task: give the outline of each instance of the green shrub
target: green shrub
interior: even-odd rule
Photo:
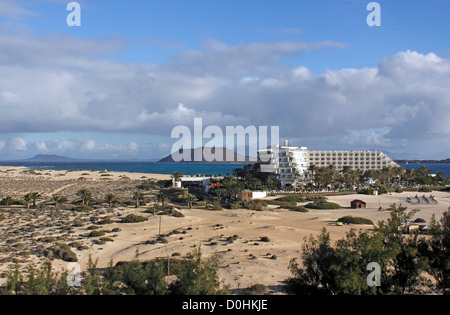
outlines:
[[[432,192],[432,188],[428,186],[422,186],[419,190],[419,192],[425,192],[427,193]]]
[[[266,236],[264,236],[260,238],[260,241],[263,242],[270,242],[270,239]]]
[[[330,202],[323,200],[319,200],[308,204],[304,207],[311,209],[341,209],[341,206],[335,203]]]
[[[193,203],[193,206],[201,207],[205,207],[207,203],[207,201],[205,200],[201,200],[203,201],[197,201]]]
[[[167,215],[171,215],[172,211],[174,210],[173,206],[168,205],[164,206],[158,204],[151,207],[144,211],[146,213],[154,214]]]
[[[216,200],[213,205],[213,210],[223,210],[223,208],[220,201],[218,200]]]
[[[251,200],[251,202],[259,204],[264,207],[267,207],[268,206],[268,202],[266,200],[262,200],[254,199],[256,200]]]
[[[338,222],[341,222],[345,224],[362,224],[373,225],[373,222],[369,219],[358,217],[350,216],[346,216],[341,218],[340,219],[339,217]]]
[[[59,243],[61,244],[57,244],[50,249],[47,254],[48,255],[51,251],[51,255],[53,258],[60,259],[67,262],[77,262],[78,260],[76,255],[71,249],[69,245]]]
[[[308,196],[305,198],[307,202],[308,201],[323,201],[327,200],[327,198],[323,196],[314,195],[312,196]]]
[[[92,207],[85,205],[80,205],[74,208],[74,210],[78,212],[85,212],[92,211],[93,209]]]
[[[251,210],[262,211],[263,209],[263,205],[260,203],[252,201],[251,201],[247,203],[245,207],[249,210]]]
[[[148,220],[148,218],[142,216],[134,215],[136,214],[131,214],[127,216],[123,218],[122,218],[121,222],[124,223],[136,223],[143,222]]]
[[[237,202],[233,203],[232,203],[230,207],[232,209],[239,209],[243,208],[242,204]]]
[[[97,223],[102,225],[105,224],[111,224],[115,222],[113,219],[109,218],[104,218]]]
[[[398,193],[402,193],[403,191],[403,189],[398,187],[398,188],[395,189],[395,192]]]
[[[287,209],[298,206],[297,205],[296,202],[290,202],[275,200],[269,200],[265,203],[272,205],[278,205],[280,209],[281,208]]]
[[[374,190],[371,188],[366,188],[359,190],[358,193],[361,194],[370,195],[374,195]]]
[[[107,233],[103,230],[93,230],[95,231],[91,231],[88,235],[88,237],[98,237],[103,236]]]
[[[110,242],[114,242],[114,240],[112,238],[108,237],[104,237],[100,238],[101,241]]]
[[[239,236],[235,234],[236,235],[230,236],[226,239],[226,240],[231,243],[233,243],[235,241],[239,238]]]
[[[157,190],[159,187],[153,183],[146,182],[141,184],[136,187],[138,189],[147,191],[152,190]]]
[[[298,206],[290,208],[291,211],[303,212],[305,213],[310,211],[306,208],[301,206]]]
[[[276,201],[292,203],[302,202],[306,202],[308,200],[304,197],[299,195],[288,195],[290,196],[285,196],[278,198],[275,199]]]
[[[270,291],[266,285],[260,284],[256,284],[249,287],[242,291],[243,296],[244,295],[267,295]]]

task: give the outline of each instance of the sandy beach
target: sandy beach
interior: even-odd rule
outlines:
[[[181,204],[173,204],[185,217],[155,216],[144,211],[149,207],[119,206],[109,209],[106,204],[95,207],[91,213],[80,213],[68,210],[63,206],[57,209],[51,204],[51,197],[56,194],[66,197],[69,202],[76,200],[76,192],[81,188],[92,190],[93,198],[99,200],[107,193],[112,192],[121,200],[132,200],[131,196],[137,185],[148,180],[156,181],[170,179],[170,175],[122,173],[113,173],[93,171],[33,171],[16,167],[0,167],[0,200],[7,196],[18,199],[30,192],[39,192],[42,196],[38,201],[38,209],[27,209],[19,205],[0,207],[0,246],[0,284],[5,280],[5,271],[10,270],[17,261],[23,269],[30,264],[36,266],[47,259],[46,252],[56,241],[72,245],[82,269],[86,266],[89,256],[98,261],[98,267],[104,268],[111,262],[132,260],[138,250],[141,261],[158,257],[186,257],[196,247],[201,246],[202,253],[206,256],[217,254],[220,262],[220,280],[234,290],[245,288],[255,284],[264,284],[274,293],[280,293],[280,286],[283,280],[290,276],[288,266],[291,259],[300,257],[302,244],[305,237],[318,234],[325,226],[333,241],[343,238],[351,228],[366,230],[373,227],[368,225],[353,225],[335,226],[338,218],[348,215],[358,216],[370,219],[375,222],[389,218],[389,211],[379,211],[380,206],[384,210],[394,203],[421,210],[414,216],[428,222],[434,213],[437,219],[450,207],[450,192],[432,192],[438,204],[414,205],[406,203],[406,198],[417,194],[412,192],[395,193],[379,196],[355,195],[329,196],[328,200],[339,204],[344,208],[337,210],[311,210],[305,213],[292,211],[270,206],[262,212],[242,209],[214,211],[198,207],[190,209]],[[88,237],[94,216],[99,228],[113,241],[98,244],[96,237]],[[148,221],[137,223],[120,223],[120,218],[130,214],[137,214],[147,217]],[[367,209],[350,209],[350,202],[355,199],[365,200]],[[63,270],[68,263],[55,258],[52,263],[56,270]],[[153,242],[161,232],[167,240],[166,244]],[[98,224],[104,218],[110,219],[107,224]]]

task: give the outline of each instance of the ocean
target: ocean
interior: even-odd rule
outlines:
[[[422,166],[426,166],[429,169],[435,174],[438,172],[443,172],[445,175],[445,177],[450,178],[450,164],[446,163],[434,163],[416,164],[408,163],[410,164],[399,163],[399,165],[406,169],[418,169],[422,167]]]
[[[0,165],[11,166],[23,166],[34,169],[53,170],[85,170],[110,171],[140,173],[167,174],[171,174],[176,171],[186,176],[201,174],[207,176],[221,176],[232,175],[234,169],[241,168],[246,164],[220,164],[184,163],[167,163],[145,162],[53,162],[49,163],[41,162],[16,162],[0,162]],[[450,164],[408,164],[400,163],[399,165],[407,169],[417,169],[424,166],[430,169],[433,173],[444,172],[445,176],[450,178]]]

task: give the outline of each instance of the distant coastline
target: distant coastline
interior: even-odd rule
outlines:
[[[43,169],[56,170],[60,169],[69,170],[104,170],[120,172],[167,174],[171,174],[175,171],[178,171],[185,175],[208,174],[217,176],[232,175],[234,170],[252,162],[232,163],[192,162],[175,162],[161,160],[157,161],[147,161],[131,160],[127,161],[115,160],[86,160],[57,156],[49,156],[41,155],[28,159],[10,161],[0,161],[0,165],[5,166],[20,166],[32,169]],[[450,177],[450,159],[445,160],[396,160],[395,162],[406,169],[416,169],[425,166],[435,174],[442,171],[446,177]]]
[[[443,160],[394,160],[394,162],[401,164],[450,164],[450,159],[447,159]]]

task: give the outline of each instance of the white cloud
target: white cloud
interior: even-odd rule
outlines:
[[[19,6],[14,3],[12,2],[14,1],[1,0],[0,3],[0,17],[2,17],[8,19],[17,20],[21,20],[28,17],[34,16],[38,15],[37,14],[31,11],[26,10]]]
[[[343,47],[341,43],[326,41],[315,43],[288,42],[250,43],[231,45],[213,39],[206,41],[201,50],[181,52],[164,64],[140,63],[126,63],[100,57],[123,48],[123,42],[115,40],[94,41],[65,35],[42,37],[27,35],[17,36],[0,27],[0,133],[41,132],[99,132],[136,133],[169,137],[172,128],[178,125],[191,126],[195,117],[202,117],[205,125],[274,125],[279,126],[282,138],[321,139],[329,144],[372,144],[376,146],[409,146],[425,139],[435,143],[436,150],[443,150],[438,139],[450,136],[450,61],[433,53],[424,54],[412,51],[399,52],[380,61],[379,67],[356,69],[332,69],[316,75],[305,65],[289,66],[279,64],[289,58],[301,56],[306,51]],[[46,142],[47,149],[97,151],[134,151],[134,146],[103,143],[91,139],[81,143],[71,140],[60,140],[52,144]],[[350,135],[358,136],[358,141],[352,141]],[[370,134],[366,130],[384,130]],[[348,130],[356,130],[355,134],[349,134]]]
[[[96,142],[94,140],[90,139],[88,140],[82,145],[81,149],[84,150],[91,151],[96,149]]]
[[[12,150],[17,151],[25,151],[27,148],[27,144],[25,140],[20,137],[16,137],[9,140],[9,146]]]
[[[133,152],[137,152],[138,150],[138,144],[134,142],[131,142],[129,145],[128,150],[129,148],[129,151]]]
[[[47,152],[49,151],[45,142],[36,142],[35,144],[38,151],[41,152]]]
[[[57,140],[55,141],[57,150],[59,151],[63,151],[70,150],[74,149],[76,144],[75,141],[66,139],[61,139],[63,140]]]

